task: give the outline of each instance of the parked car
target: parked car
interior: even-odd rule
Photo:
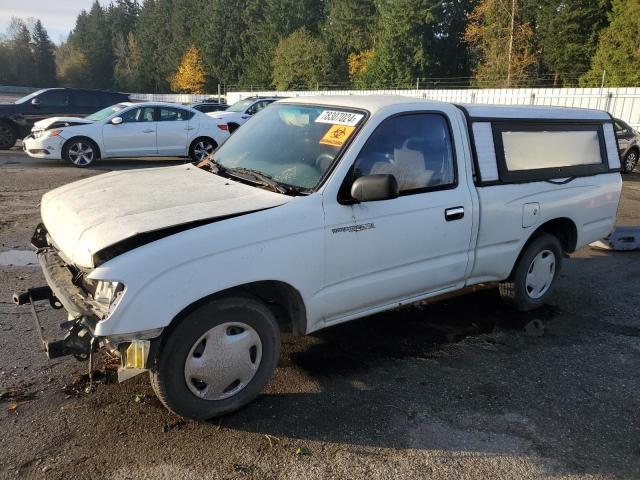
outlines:
[[[192,108],[204,113],[223,111],[230,107],[226,103],[206,102],[199,102],[188,105]]]
[[[618,147],[621,158],[621,169],[622,173],[631,173],[637,165],[640,153],[640,133],[636,131],[625,122],[619,119],[614,119],[614,126],[618,143]]]
[[[255,96],[246,98],[235,103],[223,111],[208,114],[213,118],[225,121],[229,127],[229,132],[232,133],[249,119],[253,115],[257,113],[272,103],[284,97],[271,97]]]
[[[176,156],[188,156],[197,163],[210,154],[229,136],[227,125],[191,108],[169,103],[146,102],[142,103],[131,103],[125,102],[108,107],[82,119],[66,117],[55,117],[37,122],[29,136],[24,139],[23,148],[30,156],[39,158],[63,159],[78,167],[87,167],[96,160],[117,157]]]
[[[456,105],[395,96],[330,96],[279,101],[255,116],[250,129],[241,128],[197,169],[190,165],[112,173],[91,177],[45,193],[41,203],[42,222],[32,238],[48,285],[15,295],[18,305],[44,299],[60,303],[69,313],[66,338],[44,342],[50,358],[73,353],[85,356],[100,343],[121,356],[120,380],[148,370],[153,388],[165,406],[180,416],[205,419],[238,409],[257,396],[275,369],[279,356],[281,330],[303,334],[480,283],[496,282],[504,301],[523,312],[543,306],[554,290],[565,255],[608,234],[615,222],[622,181],[613,123],[607,113],[592,110],[513,106]]]
[[[35,122],[54,116],[73,116],[83,117],[111,105],[122,102],[129,101],[129,96],[123,93],[94,90],[66,88],[50,88],[37,91],[26,96],[11,104],[0,104],[0,150],[12,148],[18,139],[24,138],[31,130]]]

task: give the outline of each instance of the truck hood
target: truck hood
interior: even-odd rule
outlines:
[[[44,119],[34,123],[32,131],[41,130],[46,130],[50,128],[55,125],[55,127],[61,127],[95,123],[91,120],[88,120],[84,118],[76,117],[52,117],[50,118]]]
[[[156,232],[179,226],[200,225],[206,221],[273,207],[292,201],[293,197],[272,192],[224,178],[189,165],[113,172],[92,177],[69,184],[46,193],[42,198],[41,209],[42,219],[50,238],[65,260],[83,268],[94,268],[94,254],[119,242],[150,232]]]

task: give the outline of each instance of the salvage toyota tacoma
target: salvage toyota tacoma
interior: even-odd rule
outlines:
[[[225,414],[244,406],[259,394],[278,364],[281,331],[302,334],[478,284],[496,282],[504,301],[522,311],[538,308],[550,298],[566,254],[607,235],[614,225],[621,189],[620,162],[612,118],[605,112],[577,109],[447,104],[394,96],[326,96],[281,100],[256,115],[250,127],[240,129],[200,164],[108,173],[84,179],[45,193],[41,205],[42,221],[32,238],[47,284],[15,295],[18,305],[46,301],[68,312],[64,338],[42,340],[49,357],[73,354],[83,359],[103,346],[120,355],[120,380],[148,370],[155,393],[166,407],[180,416],[203,419]]]

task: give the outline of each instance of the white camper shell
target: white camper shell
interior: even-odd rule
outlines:
[[[42,201],[42,222],[33,238],[48,285],[16,296],[18,304],[45,298],[63,304],[73,322],[66,338],[44,342],[50,357],[90,351],[99,342],[121,355],[121,379],[149,369],[156,394],[169,409],[183,416],[207,418],[238,409],[259,394],[277,364],[281,328],[304,334],[329,326],[480,283],[497,282],[504,300],[522,311],[542,306],[550,297],[564,258],[573,251],[608,234],[614,225],[621,187],[620,164],[611,116],[601,111],[562,108],[459,105],[392,96],[330,96],[288,99],[276,102],[253,117],[202,164],[114,173],[88,178],[46,193]]]

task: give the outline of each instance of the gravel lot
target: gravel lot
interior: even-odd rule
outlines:
[[[11,304],[12,291],[45,283],[38,267],[0,265],[0,426],[3,436],[0,454],[0,477],[5,478],[331,478],[505,478],[640,478],[640,287],[640,252],[610,253],[585,248],[567,260],[552,305],[533,314],[516,314],[500,305],[495,291],[487,290],[429,305],[415,306],[334,327],[308,337],[286,337],[279,366],[264,395],[241,412],[208,422],[185,422],[167,412],[155,398],[145,375],[121,384],[95,381],[93,392],[85,394],[87,365],[68,357],[49,362],[37,348],[37,337],[27,308]],[[90,170],[75,169],[58,162],[33,160],[16,150],[0,152],[0,251],[25,250],[38,219],[39,196],[51,188],[108,170],[174,164],[174,161],[105,161]],[[640,225],[640,174],[626,176],[618,224]],[[55,336],[64,314],[40,305],[48,336]],[[543,336],[525,331],[524,326],[535,318],[547,326]]]

